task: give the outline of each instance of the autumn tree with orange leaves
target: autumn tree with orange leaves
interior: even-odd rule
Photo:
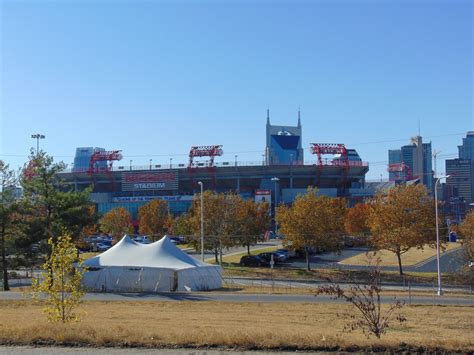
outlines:
[[[358,203],[353,207],[348,210],[344,223],[346,233],[350,235],[366,235],[370,233],[370,227],[368,223],[368,219],[370,212],[370,205],[365,203]]]
[[[248,255],[250,255],[250,246],[257,244],[258,241],[263,241],[265,233],[270,227],[271,223],[271,219],[269,211],[269,206],[268,202],[264,202],[256,203],[252,200],[245,200],[241,199],[236,218],[240,221],[238,231],[237,230],[238,236],[239,244],[246,247]]]
[[[465,246],[466,255],[469,261],[474,260],[474,211],[467,214],[459,229]]]
[[[115,242],[125,234],[129,234],[133,233],[133,228],[131,216],[129,212],[122,207],[112,209],[108,212],[101,218],[99,223],[101,228],[102,232],[110,234]]]
[[[168,206],[167,202],[160,200],[156,199],[140,207],[138,212],[139,224],[139,230],[140,234],[149,235],[154,241],[158,237],[168,232],[169,225]]]
[[[306,256],[306,267],[309,272],[310,266],[309,253],[311,248],[323,248],[329,251],[337,251],[341,249],[342,236],[344,232],[344,221],[346,213],[346,200],[339,198],[333,198],[323,195],[317,196],[317,190],[313,188],[309,188],[306,194],[298,196],[290,207],[282,205],[277,208],[277,222],[280,227],[279,232],[286,236],[284,243],[295,249],[304,249]]]
[[[428,244],[433,244],[435,241],[435,219],[434,202],[423,185],[400,185],[390,189],[388,192],[381,192],[374,198],[368,221],[372,236],[372,243],[378,249],[385,249],[393,252],[397,256],[399,267],[399,274],[403,275],[402,263],[401,256],[412,248],[422,248]]]

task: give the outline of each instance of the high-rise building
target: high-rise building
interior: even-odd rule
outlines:
[[[474,160],[474,131],[469,131],[464,139],[462,145],[458,146],[459,155],[459,159],[461,159]]]
[[[401,153],[401,149],[397,149],[393,150],[389,150],[389,181],[399,181],[403,179],[403,173],[401,164],[402,162]]]
[[[474,131],[469,131],[463,139],[462,145],[458,146],[459,154],[458,159],[450,159],[446,160],[446,174],[450,176],[445,183],[451,187],[455,194],[453,197],[463,200],[468,204],[474,202]]]
[[[269,110],[267,110],[266,139],[265,161],[266,165],[284,165],[303,164],[302,133],[302,129],[300,117],[300,113],[298,110],[298,121],[297,126],[283,126],[271,125],[270,122]]]
[[[446,174],[451,176],[447,178],[446,183],[448,186],[452,186],[457,196],[455,196],[461,198],[468,203],[474,202],[474,160],[462,159],[450,159],[446,161]]]
[[[420,183],[424,184],[431,193],[433,186],[432,153],[431,143],[423,143],[421,136],[416,136],[411,139],[411,144],[403,146],[399,149],[393,150],[389,150],[389,177],[391,181],[397,181],[401,182],[419,178]]]
[[[81,147],[76,149],[74,160],[74,165],[72,171],[75,172],[82,172],[87,171],[90,167],[90,159],[93,153],[100,151],[105,151],[105,148],[91,147]],[[95,163],[95,168],[104,169],[108,166],[106,161],[99,161]]]

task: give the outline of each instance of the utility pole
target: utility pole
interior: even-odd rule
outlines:
[[[201,259],[203,263],[204,261],[204,213],[203,194],[203,183],[204,182],[200,181],[197,183],[200,185],[201,193],[201,216]]]

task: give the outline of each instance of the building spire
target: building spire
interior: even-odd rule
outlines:
[[[270,117],[269,112],[269,108],[267,105],[267,125],[270,125]]]
[[[300,105],[298,108],[298,125],[296,126],[301,127],[300,111]]]

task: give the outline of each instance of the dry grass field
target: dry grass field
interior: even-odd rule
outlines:
[[[404,267],[408,266],[412,266],[422,262],[432,257],[436,256],[436,248],[426,246],[424,249],[411,248],[409,251],[402,255],[402,264]],[[381,261],[380,266],[398,266],[398,261],[395,254],[387,250],[381,250],[376,252],[370,252],[369,254],[380,257]],[[363,253],[343,260],[339,263],[347,265],[352,265],[367,266],[368,261],[366,253]],[[441,253],[458,248],[462,245],[459,243],[448,243],[445,246],[445,251],[441,251]]]
[[[107,346],[185,347],[218,347],[248,349],[337,349],[353,350],[371,348],[384,349],[433,349],[474,351],[474,307],[438,306],[414,306],[405,308],[404,313],[409,320],[405,326],[395,324],[381,340],[367,339],[359,330],[349,334],[341,332],[345,321],[336,315],[348,309],[348,305],[322,304],[297,304],[206,302],[84,302],[79,311],[82,317],[81,322],[65,325],[48,323],[41,311],[41,305],[36,305],[29,301],[0,301],[0,344],[23,344],[27,343],[48,344]]]

